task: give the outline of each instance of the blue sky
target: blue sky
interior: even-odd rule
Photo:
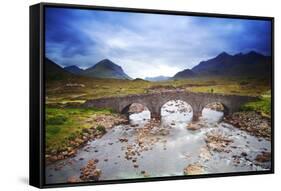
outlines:
[[[220,52],[226,52],[230,54],[245,53],[253,50],[267,55],[271,54],[270,50],[271,44],[270,43],[271,26],[269,21],[237,19],[230,19],[187,16],[177,16],[154,14],[132,13],[74,9],[54,8],[46,8],[46,56],[62,66],[76,65],[82,68],[86,68],[92,66],[99,61],[106,58],[121,66],[128,75],[134,78],[152,77],[161,75],[172,76],[179,71],[187,68],[191,68],[196,65],[201,61],[217,56]]]

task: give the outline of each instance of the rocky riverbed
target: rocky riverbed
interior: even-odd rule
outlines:
[[[265,117],[258,113],[253,111],[249,112],[237,112],[231,115],[226,117],[225,120],[227,122],[234,125],[234,126],[238,128],[246,131],[255,136],[260,137],[267,138],[265,139],[271,140],[271,119],[267,117]]]
[[[192,116],[192,108],[184,102],[174,100],[167,103],[161,108],[161,120],[154,119],[150,119],[149,111],[141,107],[134,107],[135,113],[131,113],[130,124],[120,124],[108,129],[106,133],[99,138],[90,140],[71,157],[53,163],[46,167],[46,183],[53,183],[91,181],[153,177],[183,175],[251,171],[264,170],[270,169],[271,146],[269,141],[266,136],[258,136],[240,127],[237,127],[229,122],[223,121],[223,113],[219,109],[207,108],[197,122],[191,122]]]

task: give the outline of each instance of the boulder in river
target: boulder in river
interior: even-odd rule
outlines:
[[[141,171],[141,173],[145,178],[150,176],[149,175],[146,171],[145,171]]]
[[[94,181],[92,180],[96,181],[98,180],[101,174],[101,170],[96,168],[96,164],[95,160],[89,160],[86,166],[81,168],[80,170],[81,172],[80,179],[84,181]]]
[[[67,183],[73,183],[80,182],[80,179],[79,178],[75,176],[72,176],[67,179]]]
[[[193,130],[197,130],[201,128],[201,127],[202,126],[197,123],[190,123],[187,125],[187,129],[195,131]]]
[[[121,143],[126,142],[128,142],[128,139],[126,138],[119,138],[119,140]]]
[[[224,135],[223,133],[217,130],[215,132],[214,130],[206,134],[205,142],[207,143],[207,147],[212,150],[214,151],[221,152],[228,152],[229,150],[227,148],[228,145],[234,141],[230,139],[229,136]]]
[[[212,155],[208,148],[209,147],[203,146],[200,150],[200,154],[199,155],[200,159],[205,160],[203,161],[207,161],[211,159]]]
[[[204,174],[205,171],[203,166],[201,164],[197,163],[193,164],[191,164],[187,166],[184,170],[184,174],[187,175],[193,175]]]
[[[256,162],[261,163],[267,162],[271,160],[271,152],[262,152],[262,153],[257,155],[255,159]]]

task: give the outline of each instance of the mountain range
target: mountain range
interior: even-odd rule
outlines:
[[[238,53],[240,54],[231,55],[225,52],[223,52],[217,56],[206,61],[202,61],[191,69],[185,69],[177,73],[172,77],[162,76],[150,77],[146,77],[145,80],[150,81],[162,81],[172,79],[181,79],[206,76],[234,76],[241,77],[239,76],[260,77],[270,77],[271,71],[271,57],[263,55],[257,52],[252,51],[246,54]],[[127,75],[120,66],[107,59],[102,60],[90,67],[84,70],[75,65],[65,67],[65,68],[60,67],[59,65],[47,58],[46,59],[46,75],[47,79],[54,79],[52,80],[67,78],[79,75],[92,78],[103,78],[120,79],[124,79],[131,80],[132,78]]]
[[[104,78],[123,79],[131,79],[123,70],[120,66],[114,63],[108,59],[105,59],[100,61],[91,67],[88,68],[84,70],[80,68],[75,65],[65,67],[64,69],[71,73],[82,76],[90,77],[95,78]]]
[[[154,82],[152,81],[163,81],[168,80],[171,78],[167,76],[165,76],[159,75],[161,76],[151,77],[147,77],[143,79],[145,80]]]
[[[177,73],[173,77],[173,79],[190,78],[194,77],[207,76],[235,76],[240,77],[238,76],[261,77],[270,77],[271,69],[271,56],[265,56],[256,52],[252,51],[246,54],[238,53],[240,54],[231,55],[225,52],[223,52],[217,56],[208,60],[200,62],[200,63],[191,69],[186,69]]]
[[[83,76],[93,78],[102,78],[123,79],[131,79],[123,70],[121,67],[115,64],[111,61],[107,59],[105,59],[99,62],[93,66],[84,70],[80,68],[75,65],[68,66],[63,68],[57,64],[53,61],[47,58],[45,58],[45,64],[46,68],[45,73],[46,79],[51,80],[57,80],[69,78],[73,78],[76,76]]]
[[[224,52],[213,58],[209,60],[200,62],[198,65],[192,68],[192,71],[198,75],[219,76],[270,76],[271,70],[271,57],[262,55],[262,54],[252,51],[246,54],[241,53],[234,55],[230,55]]]

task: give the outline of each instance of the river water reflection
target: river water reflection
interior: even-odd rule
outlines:
[[[178,100],[174,100],[166,103],[161,110],[161,122],[150,118],[150,112],[146,110],[137,114],[133,114],[129,117],[130,124],[116,126],[107,132],[102,138],[89,142],[84,148],[80,149],[75,157],[61,161],[46,167],[46,183],[57,183],[66,182],[68,177],[73,176],[80,177],[80,168],[86,165],[88,160],[94,159],[98,160],[97,166],[102,172],[99,180],[129,179],[133,178],[156,177],[179,175],[183,175],[184,168],[192,164],[200,164],[205,174],[212,173],[219,173],[249,171],[264,170],[269,168],[270,164],[257,165],[254,161],[254,158],[263,151],[270,152],[270,142],[262,138],[258,138],[236,128],[231,125],[221,121],[223,117],[223,113],[209,109],[204,109],[201,117],[198,122],[192,123],[192,108],[186,103]],[[209,134],[218,134],[231,140],[228,145],[224,147],[222,151],[215,150],[206,140]],[[190,123],[199,128],[189,129],[187,127]],[[59,171],[55,168],[63,163]]]

